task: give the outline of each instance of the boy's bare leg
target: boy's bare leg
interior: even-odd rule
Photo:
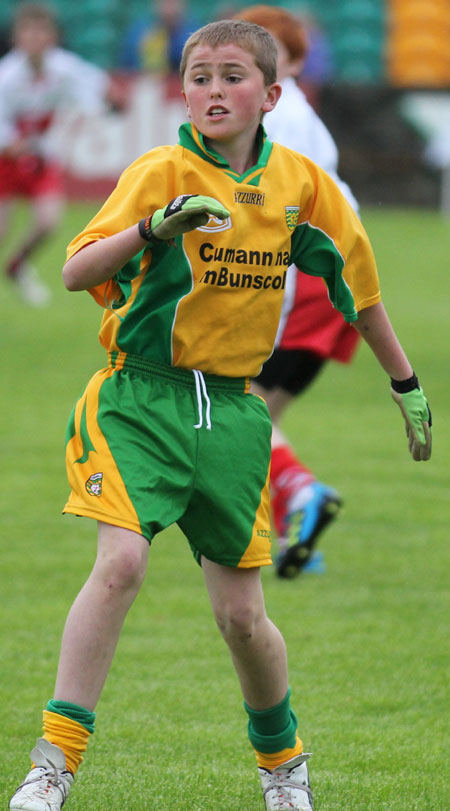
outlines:
[[[13,202],[9,199],[0,198],[0,241],[3,241],[5,239],[11,219],[13,207]]]
[[[37,234],[51,234],[59,225],[63,216],[65,208],[65,198],[60,194],[50,194],[35,198],[32,204],[32,215],[35,229]]]
[[[30,258],[41,244],[52,235],[60,223],[64,210],[64,199],[60,194],[39,196],[30,203],[30,219],[29,226],[24,232],[21,244],[16,248],[7,265],[7,275],[14,279],[19,273],[23,264]]]
[[[251,391],[260,396],[266,401],[274,426],[279,423],[288,405],[295,399],[293,395],[280,387],[269,390],[265,388],[255,381],[251,381]],[[272,447],[281,444],[277,435],[272,435]],[[281,431],[278,426],[278,430],[281,435]],[[283,436],[283,439],[286,443],[287,441]]]
[[[93,711],[103,688],[118,641],[125,617],[138,592],[146,573],[149,545],[148,541],[137,533],[107,524],[99,523],[97,558],[91,574],[75,600],[69,613],[64,630],[54,696],[56,700],[71,702]]]
[[[281,429],[280,423],[286,409],[295,398],[291,393],[278,386],[269,391],[253,380],[250,389],[265,400],[272,418],[271,457],[271,475],[270,484],[272,516],[277,535],[278,553],[275,558],[275,565],[277,573],[280,577],[293,578],[300,572],[312,567],[321,572],[321,554],[317,555],[315,549],[320,534],[338,514],[341,504],[341,498],[335,489],[319,481],[311,469],[304,464]],[[317,361],[319,369],[322,361]]]
[[[287,659],[285,641],[280,632],[270,620],[266,613],[259,569],[240,569],[218,565],[202,557],[202,568],[217,624],[230,650],[231,655],[241,686],[244,698],[248,705],[256,710],[265,710],[278,704],[285,698],[288,688]]]

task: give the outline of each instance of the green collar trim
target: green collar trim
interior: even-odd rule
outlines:
[[[203,136],[193,124],[189,123],[184,123],[179,129],[179,144],[183,147],[193,152],[208,162],[224,170],[227,175],[238,182],[245,182],[251,185],[258,185],[259,180],[262,173],[268,162],[272,149],[272,142],[268,139],[265,130],[260,124],[256,135],[258,148],[258,160],[256,164],[241,175],[232,170],[227,160],[218,153],[213,150],[208,148],[205,144]]]

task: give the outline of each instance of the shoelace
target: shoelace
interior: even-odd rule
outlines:
[[[37,787],[34,791],[34,796],[44,799],[47,798],[50,787],[57,788],[61,794],[63,801],[66,796],[65,785],[56,768],[44,770],[41,766],[40,770],[42,774],[38,775],[23,785],[26,787],[34,783],[42,783],[42,786]]]
[[[264,794],[274,790],[277,792],[280,808],[284,809],[295,808],[294,804],[291,802],[292,796],[292,790],[302,790],[311,795],[311,789],[306,785],[298,785],[297,783],[293,783],[290,779],[289,773],[285,774],[278,772],[268,774],[269,781],[265,789]],[[287,806],[286,802],[290,803]]]
[[[279,799],[290,799],[292,795],[291,794],[291,788],[298,788],[300,787],[289,782],[289,777],[278,773],[278,774],[270,776],[270,783],[266,790],[269,791],[275,789],[279,795]]]
[[[199,370],[193,370],[193,372],[195,379],[199,418],[198,423],[194,425],[194,429],[200,429],[203,424],[203,398],[205,399],[206,405],[206,426],[207,430],[211,430],[211,422],[210,415],[211,405],[204,378],[202,372]]]

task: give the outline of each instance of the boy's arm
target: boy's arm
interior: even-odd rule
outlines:
[[[62,271],[64,284],[69,291],[76,291],[87,290],[98,286],[112,278],[122,267],[142,250],[147,243],[145,239],[140,235],[138,223],[124,230],[108,237],[92,242],[83,247],[66,262]]]
[[[413,370],[396,336],[383,304],[380,302],[359,311],[358,320],[352,323],[368,344],[382,367],[390,377],[396,380],[403,380],[412,376]]]
[[[110,236],[89,243],[68,259],[63,268],[63,281],[68,290],[77,291],[94,288],[109,280],[128,262],[150,243],[171,242],[176,236],[194,229],[208,221],[210,214],[220,219],[225,219],[230,213],[214,198],[198,195],[180,195],[163,208],[157,210],[146,218],[126,229]]]
[[[415,375],[411,365],[393,329],[383,305],[380,302],[360,311],[354,326],[369,345],[382,367],[391,378],[391,394],[401,409],[405,422],[409,449],[415,461],[425,461],[431,457],[431,414],[427,401]]]

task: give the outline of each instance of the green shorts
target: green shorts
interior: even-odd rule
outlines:
[[[271,420],[267,407],[262,399],[248,392],[248,382],[245,378],[230,379],[161,365],[136,356],[114,353],[110,359],[110,365],[93,376],[72,412],[67,432],[66,463],[71,493],[63,512],[89,517],[138,532],[150,541],[156,533],[176,522],[187,538],[198,561],[202,555],[218,564],[250,568],[270,564],[270,510],[269,487]]]

